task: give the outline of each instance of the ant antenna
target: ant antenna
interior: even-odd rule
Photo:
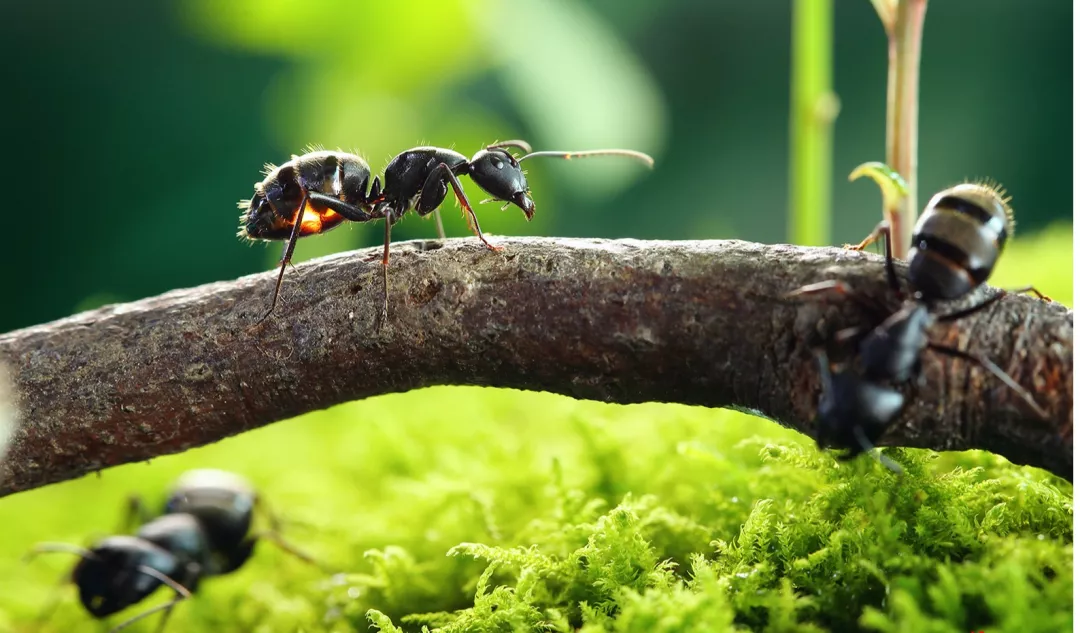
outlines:
[[[489,145],[484,148],[489,150],[494,149],[499,149],[512,148],[517,149],[527,154],[531,153],[532,151],[531,145],[522,140],[507,140],[509,141],[496,142]]]
[[[618,149],[602,149],[598,150],[572,151],[574,152],[563,151],[541,151],[529,153],[517,160],[520,162],[533,157],[560,157],[568,160],[577,158],[607,155],[626,156],[640,161],[650,168],[654,167],[654,159],[650,156],[642,152],[632,150]]]
[[[110,629],[109,633],[114,633],[158,612],[167,611],[166,618],[173,607],[180,602],[192,597],[190,591],[168,576],[153,568],[143,565],[138,565],[135,570],[159,580],[178,594],[173,600],[145,611],[125,621]],[[165,625],[163,620],[159,629]]]
[[[65,543],[41,543],[34,546],[23,558],[23,562],[27,563],[41,553],[68,553],[73,554],[85,559],[97,560],[97,556],[87,549],[79,546]]]
[[[65,543],[42,543],[37,545],[24,555],[22,559],[23,563],[28,563],[40,553],[67,553],[74,554],[83,559],[97,560],[97,556],[85,548]],[[71,581],[70,573],[65,573],[60,578],[51,596],[36,618],[37,628],[41,627],[45,622],[49,620],[59,605],[62,598],[60,590]]]

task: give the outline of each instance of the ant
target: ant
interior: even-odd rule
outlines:
[[[1002,189],[993,185],[966,183],[939,192],[929,202],[915,225],[907,260],[907,280],[913,291],[899,309],[870,331],[851,327],[833,336],[838,343],[857,338],[861,373],[849,364],[837,370],[832,367],[825,351],[816,352],[824,390],[818,406],[817,439],[819,446],[835,444],[847,450],[840,459],[847,460],[873,449],[873,445],[904,406],[904,396],[886,383],[902,383],[921,379],[921,354],[925,349],[980,365],[1022,398],[1040,418],[1048,418],[1048,413],[1037,404],[1031,394],[981,352],[969,352],[930,341],[927,332],[934,323],[955,321],[986,309],[1010,293],[1004,290],[973,306],[941,316],[931,312],[938,302],[961,299],[986,281],[1014,227],[1013,214]],[[899,298],[904,296],[893,260],[888,222],[881,222],[861,244],[845,247],[858,251],[884,237],[886,274],[890,288]],[[874,302],[853,292],[848,283],[832,280],[801,287],[788,296],[830,295],[853,298],[876,309]],[[1044,300],[1049,300],[1031,286],[1013,292],[1031,292]],[[898,471],[900,467],[880,455],[885,466]]]
[[[530,221],[536,209],[520,162],[536,157],[560,157],[566,159],[608,155],[624,156],[639,160],[651,167],[654,159],[644,153],[621,149],[574,151],[533,151],[528,143],[520,140],[492,143],[469,158],[451,149],[426,146],[409,149],[392,158],[384,170],[384,187],[363,158],[346,152],[317,150],[298,156],[278,167],[267,165],[265,179],[256,184],[252,199],[238,203],[242,210],[239,236],[251,240],[286,240],[270,308],[252,327],[259,325],[273,312],[280,292],[283,276],[299,238],[326,232],[347,221],[366,222],[382,219],[385,227],[383,257],[383,322],[388,312],[388,273],[391,227],[412,209],[424,217],[434,212],[440,239],[446,238],[437,210],[452,188],[472,231],[489,250],[500,251],[504,247],[493,245],[484,237],[475,213],[463,190],[459,178],[468,175],[484,191],[492,197],[480,203],[496,201],[517,205]],[[526,154],[519,159],[507,149],[519,150]]]
[[[109,633],[114,633],[158,612],[165,611],[157,630],[163,630],[173,607],[191,597],[201,581],[208,577],[231,573],[241,567],[252,555],[259,538],[271,541],[285,551],[310,564],[319,565],[312,558],[296,549],[280,536],[278,520],[270,514],[261,498],[244,479],[231,473],[215,470],[195,470],[185,473],[175,484],[160,514],[152,519],[139,498],[131,497],[126,522],[129,526],[135,518],[143,519],[143,524],[134,535],[109,536],[86,548],[63,543],[43,543],[36,546],[29,556],[44,552],[65,552],[77,555],[80,559],[67,579],[78,587],[80,602],[94,618],[105,618],[145,599],[163,584],[176,594],[169,602],[148,609],[113,627]],[[270,529],[252,533],[255,510],[260,507],[269,520]]]

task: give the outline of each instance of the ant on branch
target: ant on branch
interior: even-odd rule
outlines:
[[[921,353],[927,350],[981,365],[1024,400],[1034,413],[1045,420],[1049,416],[1028,391],[982,353],[965,351],[928,340],[928,329],[936,323],[956,321],[986,309],[1011,293],[1004,290],[973,306],[940,316],[931,312],[937,303],[963,298],[986,281],[1014,227],[1013,214],[1002,188],[982,183],[966,183],[938,192],[929,202],[914,227],[911,246],[907,254],[907,281],[913,290],[901,307],[873,329],[849,328],[835,334],[836,343],[856,340],[861,368],[848,364],[836,370],[824,351],[816,351],[823,387],[817,411],[817,439],[819,446],[838,445],[846,450],[844,461],[874,449],[874,444],[905,405],[904,395],[889,384],[909,382],[921,378]],[[876,311],[877,303],[856,293],[843,281],[831,280],[805,286],[788,294],[797,297],[830,296],[849,297]],[[890,288],[898,297],[905,297],[892,257],[889,223],[882,221],[862,243],[845,248],[859,251],[884,236],[886,274]],[[882,164],[865,164],[853,171],[851,179],[870,174],[888,195],[902,195],[906,186],[897,174]],[[1030,286],[1012,292],[1030,292],[1045,300],[1050,300]],[[899,466],[884,456],[878,456],[886,466],[899,472]]]
[[[192,596],[203,579],[236,571],[252,556],[256,543],[261,539],[271,541],[284,551],[310,564],[319,565],[311,557],[292,546],[280,535],[279,522],[265,507],[265,503],[245,480],[231,473],[215,470],[195,470],[184,474],[175,484],[160,514],[153,518],[137,496],[130,499],[125,525],[129,527],[137,518],[143,523],[134,536],[109,536],[86,548],[64,543],[41,543],[32,550],[28,557],[45,552],[65,552],[77,555],[80,559],[67,579],[77,586],[81,603],[94,618],[105,618],[142,601],[164,584],[176,594],[169,602],[148,609],[113,627],[109,633],[114,633],[156,613],[165,611],[157,630],[163,630],[174,606]],[[254,514],[258,508],[269,519],[270,529],[252,532]],[[52,611],[54,604],[43,613],[43,619]]]
[[[467,175],[492,198],[480,203],[496,201],[517,205],[530,221],[536,209],[520,162],[537,157],[560,157],[566,159],[611,155],[633,158],[651,167],[654,159],[644,153],[621,149],[574,151],[533,151],[527,142],[512,140],[489,145],[469,158],[450,149],[426,146],[409,149],[393,157],[384,171],[385,186],[381,184],[364,159],[356,155],[338,151],[310,151],[277,167],[266,165],[266,179],[256,184],[253,198],[238,203],[242,210],[239,236],[251,240],[286,240],[270,308],[252,327],[263,322],[275,309],[284,273],[299,238],[326,232],[347,221],[364,222],[383,219],[385,228],[383,258],[383,322],[388,312],[388,271],[391,227],[412,209],[422,216],[435,213],[440,239],[445,237],[437,210],[452,188],[473,233],[492,251],[500,251],[503,247],[493,245],[484,237],[473,208],[463,190],[459,178]],[[519,159],[507,150],[516,149],[526,153]]]

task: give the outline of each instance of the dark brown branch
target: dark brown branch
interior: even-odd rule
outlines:
[[[857,306],[791,301],[781,296],[802,284],[838,277],[875,297],[886,295],[881,257],[836,249],[765,245],[735,241],[661,242],[506,238],[504,253],[490,253],[474,239],[395,244],[391,267],[390,323],[377,330],[382,280],[377,249],[346,253],[302,264],[287,272],[283,300],[274,316],[254,331],[246,331],[269,301],[274,274],[270,272],[98,310],[0,336],[0,358],[14,373],[23,423],[0,470],[0,496],[75,477],[106,467],[180,451],[306,412],[364,397],[432,385],[469,384],[549,391],[582,398],[624,403],[658,401],[752,409],[809,435],[820,384],[809,348],[825,332],[873,319]],[[935,327],[934,340],[987,354],[1032,391],[1053,416],[1049,422],[1038,419],[992,377],[964,362],[925,355],[926,384],[882,443],[940,449],[983,448],[1072,479],[1072,312],[1059,305],[1013,295],[974,317]]]

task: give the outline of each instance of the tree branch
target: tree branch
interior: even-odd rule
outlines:
[[[0,361],[13,371],[22,421],[0,470],[0,496],[83,475],[106,467],[178,452],[302,413],[369,396],[433,385],[483,385],[555,392],[575,397],[623,403],[658,401],[751,409],[809,435],[820,383],[810,350],[829,331],[882,318],[851,302],[831,304],[788,300],[782,296],[798,286],[830,278],[844,279],[859,291],[888,302],[881,257],[836,249],[772,246],[736,241],[662,242],[504,238],[505,252],[490,253],[473,239],[397,243],[391,259],[390,323],[378,330],[382,283],[378,248],[345,253],[305,263],[287,272],[282,303],[267,323],[248,331],[271,297],[273,271],[105,308],[0,336]],[[935,341],[985,353],[1031,391],[1053,419],[1042,421],[990,375],[962,361],[925,355],[926,382],[881,443],[952,450],[980,448],[1072,478],[1072,313],[1063,306],[1012,295],[990,309],[956,323],[936,325],[931,335]]]

